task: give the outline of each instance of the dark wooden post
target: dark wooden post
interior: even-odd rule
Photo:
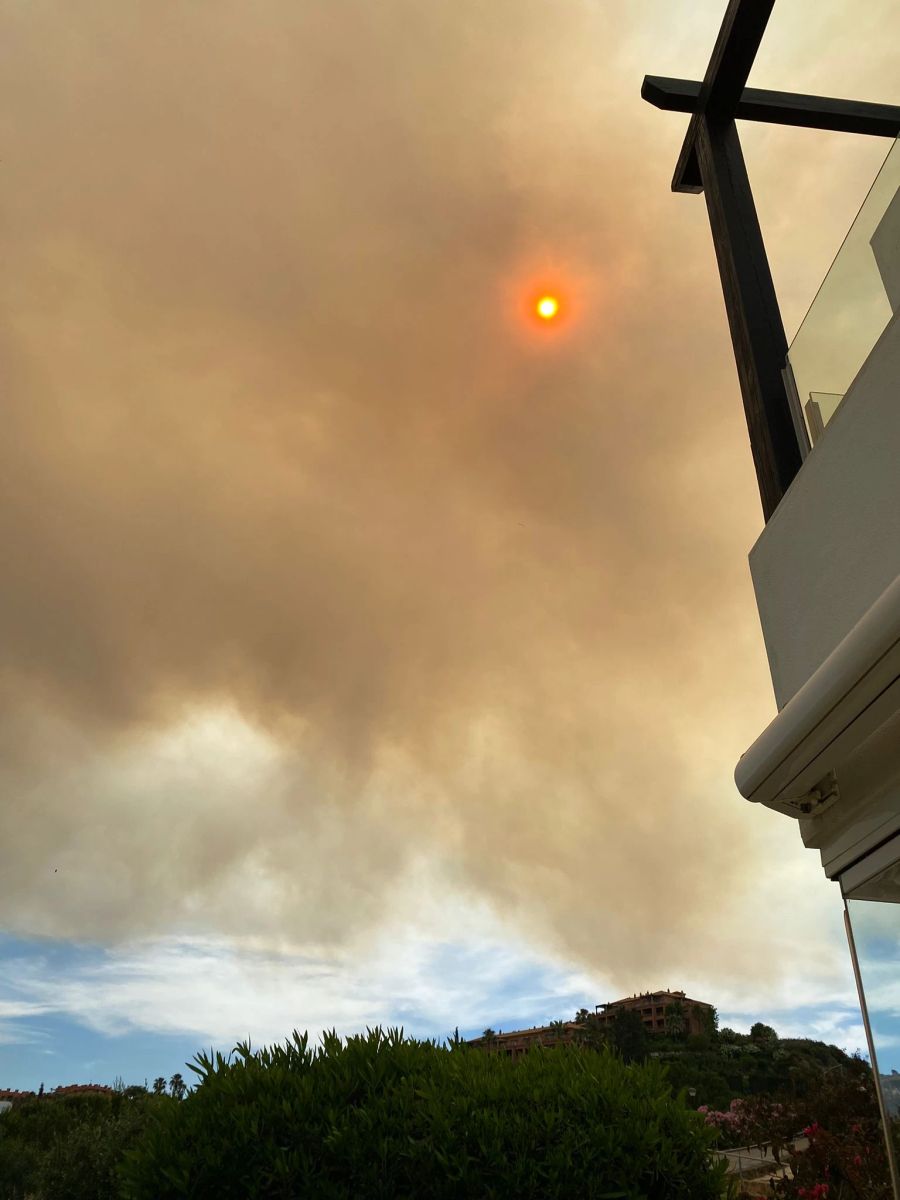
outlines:
[[[775,0],[729,0],[680,154],[672,185],[674,191],[705,192],[733,343],[764,515],[769,520],[803,460],[782,372],[786,362],[787,344],[734,120],[748,77]]]
[[[694,145],[710,221],[765,520],[771,516],[801,466],[802,457],[782,373],[786,360],[788,346],[736,127],[733,119],[719,125],[703,115],[697,123]]]

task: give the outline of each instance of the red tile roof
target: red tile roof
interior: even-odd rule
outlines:
[[[106,1085],[92,1084],[77,1084],[63,1085],[43,1094],[47,1097],[94,1093],[99,1094],[113,1094],[115,1089]],[[37,1097],[38,1093],[33,1091],[8,1089],[0,1089],[0,1100],[19,1101]]]

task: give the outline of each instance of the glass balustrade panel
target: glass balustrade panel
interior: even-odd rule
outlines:
[[[826,428],[866,362],[900,312],[900,138],[893,145],[867,197],[791,345],[787,360],[813,445],[825,434]]]

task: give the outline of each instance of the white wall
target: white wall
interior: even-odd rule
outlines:
[[[900,573],[900,314],[895,314],[750,554],[750,565],[778,708],[782,708]]]

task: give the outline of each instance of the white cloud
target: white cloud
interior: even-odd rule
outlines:
[[[47,956],[20,957],[0,973],[0,1017],[24,1019],[50,1014],[65,1016],[97,1032],[116,1037],[138,1030],[187,1034],[222,1047],[249,1036],[256,1044],[281,1040],[295,1028],[315,1034],[332,1027],[345,1034],[376,1024],[400,1024],[417,1036],[448,1036],[456,1025],[469,1030],[512,1018],[528,1024],[566,1014],[580,996],[586,1001],[600,990],[597,982],[570,965],[526,947],[486,909],[474,904],[446,903],[438,914],[431,899],[423,895],[416,919],[390,922],[367,941],[332,950],[268,944],[259,939],[229,940],[217,937],[175,936],[135,942],[112,949],[85,951],[72,963],[56,968]],[[453,937],[439,936],[435,926],[437,916],[452,926]]]
[[[456,890],[438,864],[423,859],[388,895],[381,926],[336,947],[184,933],[62,955],[64,966],[52,955],[22,955],[0,969],[0,1018],[11,1041],[20,1022],[24,1040],[33,1017],[62,1016],[112,1038],[140,1031],[186,1035],[223,1049],[248,1036],[256,1044],[283,1040],[295,1027],[315,1035],[332,1026],[344,1035],[375,1025],[401,1025],[413,1035],[447,1037],[455,1027],[474,1032],[486,1026],[516,1028],[572,1015],[577,1007],[611,999],[618,994],[610,978],[584,970],[570,960],[538,948],[514,924],[497,916],[488,905]],[[635,980],[634,991],[668,985],[718,1005],[724,1023],[745,1030],[758,1019],[774,1025],[783,1036],[811,1036],[852,1049],[866,1044],[841,945],[820,940],[818,973],[798,950],[797,958],[806,976],[761,973],[756,985],[726,985],[727,959],[721,975]]]

